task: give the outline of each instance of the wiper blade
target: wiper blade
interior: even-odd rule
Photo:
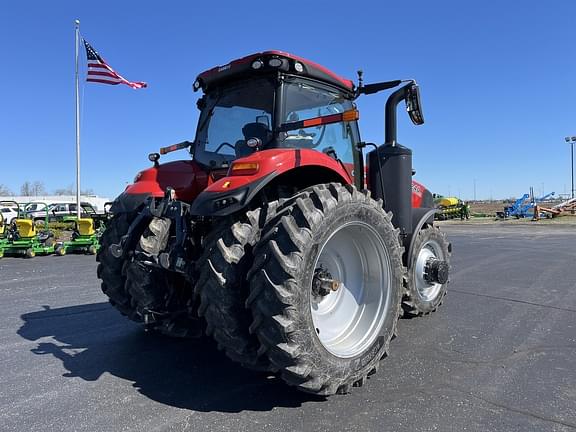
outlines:
[[[198,127],[197,132],[202,131],[213,114],[214,110],[219,102],[223,95],[223,93],[221,93],[216,99],[213,104],[210,108],[202,122]]]

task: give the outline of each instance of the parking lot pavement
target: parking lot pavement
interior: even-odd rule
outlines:
[[[321,398],[299,393],[277,379],[249,372],[228,361],[209,340],[191,341],[169,339],[148,334],[113,310],[99,290],[94,259],[89,256],[39,257],[32,260],[5,258],[0,261],[0,430],[6,431],[141,431],[160,430],[231,431],[576,431],[576,229],[572,227],[444,225],[453,244],[452,271],[448,297],[439,311],[429,316],[400,321],[400,336],[392,342],[390,356],[385,359],[380,370],[363,388],[355,388],[350,395]]]

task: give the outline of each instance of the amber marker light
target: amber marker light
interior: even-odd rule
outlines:
[[[349,110],[342,113],[342,121],[355,121],[359,119],[359,111],[354,109],[353,110]]]
[[[255,162],[236,162],[231,165],[230,171],[231,175],[235,176],[244,175],[251,175],[256,174],[259,170],[259,163]]]

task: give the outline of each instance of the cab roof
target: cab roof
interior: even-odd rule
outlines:
[[[201,88],[206,92],[212,88],[231,80],[278,71],[297,76],[302,76],[318,80],[338,87],[349,92],[354,92],[354,83],[350,80],[341,77],[324,67],[308,60],[286,52],[271,50],[249,55],[232,61],[224,65],[214,67],[199,74],[194,84],[195,92]]]

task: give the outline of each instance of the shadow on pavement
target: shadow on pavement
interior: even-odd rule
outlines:
[[[54,309],[44,305],[44,310],[28,313],[20,316],[24,323],[18,331],[19,336],[38,343],[31,351],[39,355],[51,355],[60,360],[67,371],[64,377],[78,377],[88,381],[96,381],[105,372],[133,382],[133,386],[142,394],[156,401],[176,407],[207,412],[213,411],[238,412],[246,410],[267,411],[277,407],[298,407],[308,401],[322,401],[323,398],[308,395],[287,386],[278,378],[246,370],[230,361],[216,349],[215,344],[207,338],[196,340],[173,339],[142,331],[142,327],[128,321],[117,312],[107,303],[95,303]]]

